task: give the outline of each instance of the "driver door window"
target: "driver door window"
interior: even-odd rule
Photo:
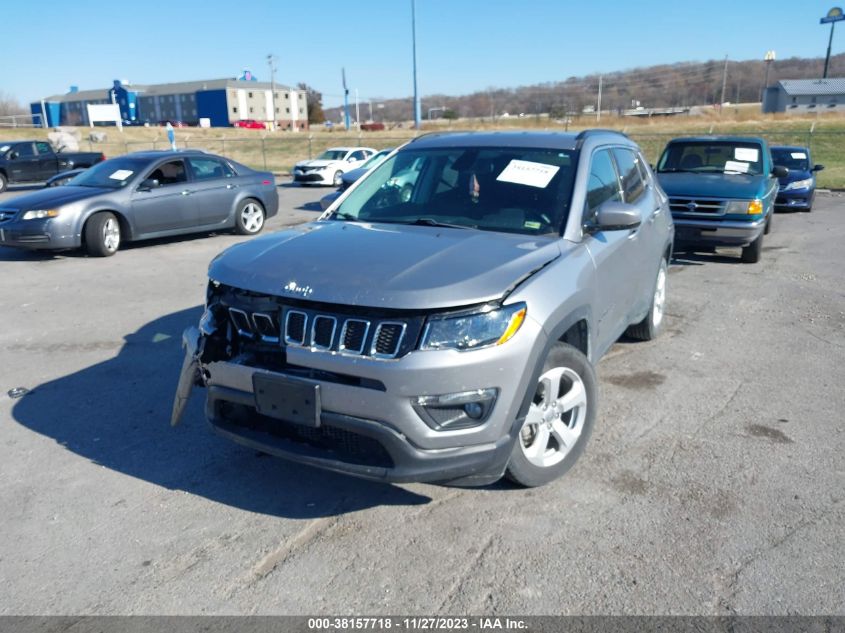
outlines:
[[[187,182],[187,174],[183,160],[180,159],[167,162],[160,165],[149,174],[148,178],[158,180],[162,187],[171,185],[175,185]]]
[[[622,201],[621,189],[616,169],[610,155],[609,150],[599,150],[593,155],[588,183],[584,221],[588,223],[595,222],[599,206],[608,201]]]

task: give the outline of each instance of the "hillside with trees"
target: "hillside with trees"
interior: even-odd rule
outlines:
[[[685,107],[718,103],[721,96],[725,59],[702,62],[680,62],[602,74],[602,111],[619,111],[635,107]],[[580,113],[584,108],[596,105],[600,76],[594,74],[580,77],[569,77],[563,80],[513,88],[494,87],[460,96],[435,94],[422,97],[422,116],[427,119],[429,107],[434,117],[497,117],[505,113],[531,115],[541,113],[557,118],[570,113]],[[762,60],[728,61],[725,90],[725,101],[740,103],[760,101],[766,70]],[[769,86],[782,79],[805,79],[822,77],[824,58],[800,58],[794,57],[772,62],[769,71]],[[380,105],[375,112],[379,121],[406,121],[413,118],[411,97],[403,99],[371,99]],[[845,53],[831,57],[829,77],[845,77]],[[342,108],[325,109],[326,119],[340,121]]]

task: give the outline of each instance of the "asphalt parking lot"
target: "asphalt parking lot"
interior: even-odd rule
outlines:
[[[78,253],[51,255],[0,248],[0,427],[0,614],[607,614],[845,614],[845,460],[845,248],[845,197],[819,196],[813,214],[778,213],[758,265],[740,264],[735,252],[678,255],[670,270],[668,331],[653,343],[619,342],[598,366],[602,399],[596,430],[583,458],[565,478],[539,489],[522,490],[503,483],[477,490],[428,485],[384,486],[295,465],[258,454],[211,434],[203,419],[201,390],[194,395],[181,427],[169,427],[170,408],[181,362],[180,334],[200,316],[207,264],[219,251],[245,238],[220,234],[128,245],[110,259],[92,259]],[[320,215],[315,202],[329,190],[280,187],[281,214],[266,225],[271,231]],[[6,395],[15,386],[32,390],[17,400]]]

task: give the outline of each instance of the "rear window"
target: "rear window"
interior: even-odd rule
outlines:
[[[762,146],[755,143],[724,141],[687,141],[669,143],[658,164],[658,172],[718,172],[730,174],[740,174],[761,175],[763,168]]]

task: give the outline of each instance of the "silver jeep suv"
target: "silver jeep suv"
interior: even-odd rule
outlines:
[[[524,486],[538,486],[566,472],[585,449],[598,409],[594,364],[623,333],[641,339],[655,338],[663,322],[667,269],[674,237],[667,199],[635,143],[620,133],[591,129],[580,134],[506,133],[427,135],[409,142],[348,190],[317,221],[238,244],[215,258],[210,265],[206,307],[199,326],[185,331],[186,356],[174,404],[173,423],[178,422],[194,384],[206,387],[206,415],[216,432],[254,449],[307,464],[382,481],[434,481],[465,485],[487,484],[505,475]]]

